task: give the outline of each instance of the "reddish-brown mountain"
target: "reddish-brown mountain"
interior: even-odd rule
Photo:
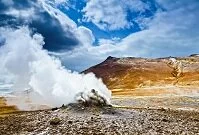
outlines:
[[[189,91],[194,88],[198,88],[199,84],[199,55],[194,54],[188,57],[172,57],[152,59],[128,57],[124,58],[117,58],[109,56],[105,61],[86,70],[83,72],[86,73],[93,72],[97,77],[102,78],[103,81],[113,93],[113,95],[146,95],[163,94],[172,92],[176,93],[176,89],[180,88],[183,91]],[[146,93],[146,89],[148,90]]]

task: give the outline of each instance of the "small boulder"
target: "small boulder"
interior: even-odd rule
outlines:
[[[57,125],[62,121],[58,118],[54,118],[50,120],[50,125]]]

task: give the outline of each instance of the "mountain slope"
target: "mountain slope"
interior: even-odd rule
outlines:
[[[173,91],[175,87],[180,87],[186,88],[185,91],[189,91],[190,87],[195,87],[199,86],[199,55],[192,55],[188,57],[164,58],[151,59],[143,58],[126,57],[128,58],[117,58],[109,56],[105,61],[84,71],[86,73],[93,72],[97,77],[102,78],[103,81],[113,93],[117,94],[118,93],[129,94],[131,93],[137,95],[135,90],[139,89],[138,95],[145,95],[149,91],[146,92],[145,89],[156,89],[156,91],[151,92],[152,93],[148,95],[152,95],[155,93],[168,93],[168,90]]]

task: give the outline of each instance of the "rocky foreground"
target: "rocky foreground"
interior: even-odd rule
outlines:
[[[141,134],[149,134],[153,135],[158,134],[171,134],[194,135],[199,134],[199,62],[199,55],[192,55],[188,57],[150,59],[140,58],[119,58],[109,57],[103,62],[95,66],[88,69],[83,73],[93,72],[98,78],[99,76],[112,92],[112,97],[111,101],[115,106],[99,107],[95,106],[91,107],[87,107],[78,105],[72,105],[65,107],[39,111],[19,112],[15,106],[8,106],[5,102],[4,98],[0,99],[0,135],[24,134],[35,135],[33,134],[47,135],[51,134],[53,135],[72,134],[85,135],[89,134],[102,135],[106,134],[109,135],[119,135],[128,134],[132,135]]]
[[[105,107],[101,108],[95,107],[71,106],[73,107],[66,107],[58,109],[28,112],[21,112],[0,117],[0,135],[23,134],[28,134],[32,135],[37,134],[43,135],[52,134],[60,135],[65,134],[85,134],[92,134],[99,135],[108,134],[106,135],[125,134],[183,134],[192,135],[199,134],[199,113],[192,111],[176,111],[168,109],[161,109],[157,110],[149,109],[132,109],[109,107]]]

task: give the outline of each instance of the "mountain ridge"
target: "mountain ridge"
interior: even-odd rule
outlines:
[[[161,88],[161,90],[169,86],[176,87],[195,87],[199,86],[199,54],[194,54],[186,57],[176,57],[152,58],[130,57],[118,58],[110,56],[104,61],[82,72],[85,73],[93,72],[97,77],[102,79],[103,81],[112,92],[119,90],[125,91],[139,89],[149,88],[151,89],[155,87]]]

